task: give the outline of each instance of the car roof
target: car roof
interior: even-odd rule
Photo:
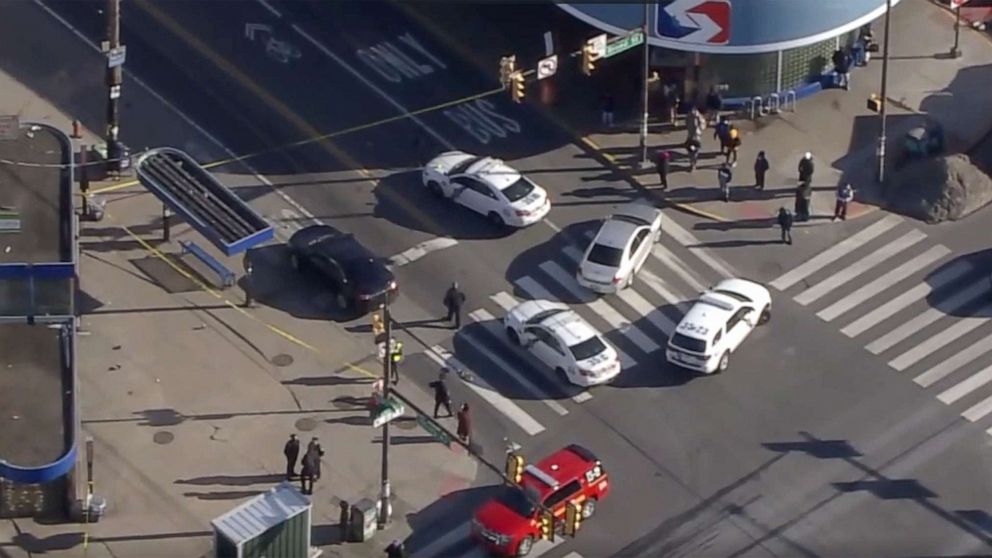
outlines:
[[[644,225],[650,225],[655,219],[660,211],[659,209],[651,205],[637,202],[632,202],[618,206],[614,211],[611,219],[618,219],[622,220],[626,219],[636,221]]]
[[[716,330],[726,322],[730,317],[743,303],[727,296],[708,291],[702,293],[690,309],[683,317],[676,329],[678,333],[694,338],[708,340]],[[683,327],[683,323],[698,326],[708,326],[708,331],[705,335],[701,335],[692,328]]]
[[[542,321],[541,325],[551,330],[568,346],[572,346],[593,337],[598,335],[595,329],[576,313],[571,310],[567,310],[551,315]]]
[[[500,159],[489,157],[484,157],[469,166],[464,173],[486,182],[499,190],[503,190],[520,179],[521,175],[517,170],[511,167]]]
[[[624,249],[627,245],[637,229],[644,225],[635,224],[628,221],[608,218],[603,224],[594,240],[595,243],[619,249]]]
[[[598,460],[592,452],[582,446],[574,444],[558,450],[525,470],[524,481],[525,486],[530,487],[538,491],[542,499],[557,488],[545,481],[553,481],[560,486],[579,478],[592,467],[598,464]],[[535,468],[539,473],[533,473]]]
[[[332,257],[340,262],[359,262],[370,259],[374,260],[375,256],[352,235],[338,230],[328,225],[313,225],[296,232],[289,241],[295,248],[312,252],[318,252]]]

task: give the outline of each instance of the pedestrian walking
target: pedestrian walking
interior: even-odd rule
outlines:
[[[675,125],[677,121],[678,107],[681,102],[676,84],[671,83],[665,87],[665,105],[669,123]]]
[[[718,179],[722,197],[725,202],[730,202],[730,182],[732,179],[732,174],[729,164],[723,163],[718,170]]]
[[[846,90],[849,90],[850,80],[850,67],[852,63],[851,55],[844,49],[837,49],[832,56],[832,61],[834,65],[837,80],[836,85]]]
[[[726,155],[729,142],[730,124],[726,117],[720,117],[719,123],[715,124],[713,138],[719,140],[720,144],[720,155]]]
[[[447,311],[446,321],[450,323],[454,321],[453,329],[458,330],[461,324],[461,310],[466,298],[464,294],[459,289],[458,281],[454,281],[444,295],[443,303]]]
[[[316,453],[309,451],[303,456],[300,479],[301,493],[306,494],[312,494],[314,484],[316,477],[316,469],[319,465],[319,459]]]
[[[613,96],[609,93],[605,93],[600,97],[601,107],[601,120],[603,125],[610,128],[614,127],[614,115],[615,101]]]
[[[729,129],[727,150],[725,162],[734,167],[736,166],[738,158],[738,151],[742,144],[742,140],[740,136],[740,131],[735,127],[731,125]]]
[[[321,473],[320,460],[324,455],[325,453],[321,446],[317,437],[313,437],[308,445],[307,454],[313,454],[316,460],[314,465],[312,468],[315,478],[319,480]]]
[[[658,153],[656,161],[656,166],[660,182],[661,188],[663,190],[667,189],[668,185],[667,177],[670,169],[670,165],[671,153],[667,150],[663,150]]]
[[[702,132],[706,127],[706,123],[705,118],[696,107],[692,107],[686,118],[687,142],[694,140],[701,141],[701,136]]]
[[[401,541],[397,540],[393,540],[385,549],[385,551],[387,558],[406,558],[407,554],[406,552],[405,545]]]
[[[870,28],[868,28],[862,37],[863,55],[862,65],[867,65],[871,58],[871,53],[876,51],[878,47],[874,40],[874,35]]]
[[[850,184],[845,183],[839,186],[837,191],[835,209],[834,215],[832,220],[838,220],[836,219],[846,220],[846,217],[848,205],[854,198],[854,190]]]
[[[795,210],[795,219],[802,222],[808,221],[810,217],[810,208],[812,192],[812,189],[809,182],[801,182],[798,186],[796,191]]]
[[[784,207],[780,207],[777,217],[777,221],[781,229],[781,242],[783,243],[792,244],[792,238],[791,231],[793,224],[793,215]]]
[[[811,183],[814,172],[814,164],[811,152],[806,152],[798,165],[799,182],[806,182]]]
[[[444,380],[444,371],[437,379],[428,385],[434,390],[434,405],[433,418],[439,418],[438,411],[442,405],[447,412],[447,417],[453,416],[451,408],[451,401],[449,392]]]
[[[457,415],[457,427],[456,431],[460,440],[466,444],[471,444],[471,418],[468,403],[463,403]]]
[[[754,163],[755,183],[755,188],[759,190],[764,190],[765,186],[765,180],[766,174],[770,167],[769,161],[767,159],[764,151],[759,151],[759,152]]]
[[[296,477],[296,473],[295,469],[300,450],[300,442],[295,434],[291,434],[289,439],[284,446],[284,455],[286,459],[286,479],[291,480]]]
[[[708,113],[707,116],[712,118],[713,123],[717,122],[721,119],[720,112],[723,107],[723,101],[722,97],[715,86],[711,86],[706,97],[706,108]]]
[[[690,138],[686,143],[686,148],[689,161],[689,171],[690,173],[694,171],[697,165],[699,153],[701,148],[701,143],[698,138]]]

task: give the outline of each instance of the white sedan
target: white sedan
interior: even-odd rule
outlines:
[[[577,272],[577,282],[587,288],[598,293],[613,293],[631,285],[637,272],[641,269],[651,252],[653,245],[660,239],[662,211],[654,207],[637,203],[629,203],[621,206],[605,220],[584,253]]]
[[[476,156],[458,151],[441,153],[425,165],[422,174],[423,185],[436,196],[450,199],[486,217],[495,224],[522,227],[537,223],[550,212],[550,200],[545,190],[498,158]]]
[[[617,350],[581,317],[563,303],[541,300],[524,301],[511,309],[504,319],[506,333],[511,343],[523,346],[544,363],[569,382],[582,386],[591,386],[606,383],[615,378],[621,371],[621,363]]]

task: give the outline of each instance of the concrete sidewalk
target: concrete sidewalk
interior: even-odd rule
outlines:
[[[700,216],[720,221],[771,219],[781,205],[791,208],[798,179],[797,164],[805,151],[813,152],[816,166],[811,224],[831,222],[837,185],[849,181],[858,192],[847,217],[855,218],[878,209],[882,188],[876,184],[879,117],[865,108],[868,95],[880,92],[882,62],[877,54],[867,66],[853,69],[850,90],[828,89],[799,100],[795,112],[785,112],[751,121],[745,116],[735,120],[743,139],[738,166],[734,170],[732,202],[726,203],[718,199],[716,171],[723,159],[710,127],[703,133],[703,153],[696,171],[690,174],[683,146],[686,134],[681,116],[678,126],[656,123],[649,126],[649,157],[653,159],[659,150],[672,148],[674,157],[667,192],[662,193],[654,167],[640,168],[636,90],[616,103],[628,109],[617,114],[618,127],[608,131],[602,129],[594,100],[572,98],[555,109],[562,123],[570,127],[582,141],[647,190]],[[946,55],[953,43],[953,18],[944,8],[921,1],[900,3],[893,11],[888,79],[887,160],[890,173],[899,154],[904,133],[930,119],[944,125],[949,153],[967,152],[992,129],[992,108],[987,101],[988,84],[992,82],[992,41],[980,31],[961,29],[962,58],[953,59]],[[765,191],[754,190],[753,162],[759,150],[764,150],[771,164]],[[885,39],[881,20],[874,25],[880,43]]]

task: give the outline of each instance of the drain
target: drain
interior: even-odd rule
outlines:
[[[165,445],[171,443],[174,439],[174,434],[169,431],[157,431],[153,436],[153,440],[156,444]]]
[[[271,359],[271,363],[275,366],[282,367],[286,367],[291,365],[294,363],[294,359],[291,355],[287,354],[276,354]]]
[[[314,419],[305,417],[305,418],[298,419],[295,423],[295,428],[299,431],[306,432],[314,430],[317,426],[318,422]]]

